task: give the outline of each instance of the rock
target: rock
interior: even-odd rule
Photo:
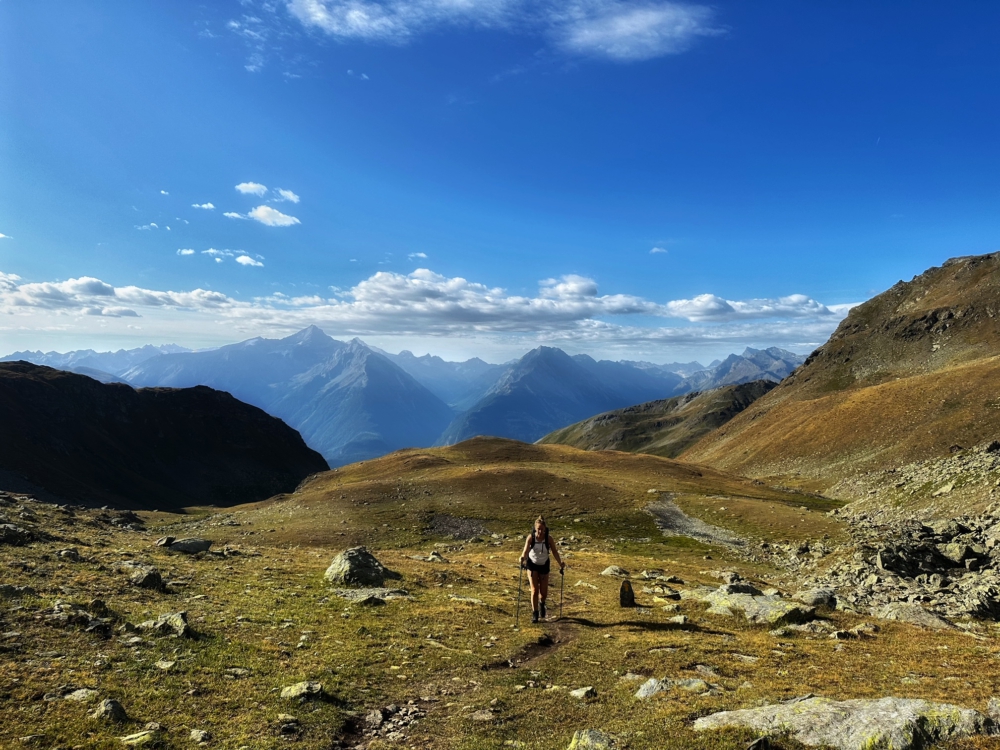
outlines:
[[[599,575],[613,577],[620,577],[624,578],[629,576],[629,572],[617,565],[611,565],[601,572]]]
[[[138,630],[152,631],[156,635],[173,635],[186,638],[193,638],[194,634],[187,622],[187,612],[170,613],[161,615],[155,620],[146,621],[136,626]]]
[[[834,608],[837,602],[835,590],[827,587],[804,590],[797,593],[792,597],[810,607],[825,607]]]
[[[898,621],[933,629],[948,629],[952,627],[950,623],[927,610],[918,604],[897,602],[888,605],[877,612],[876,616],[882,619]]]
[[[66,548],[68,549],[59,550],[56,554],[60,559],[72,562],[78,562],[81,560],[78,550],[71,548]]]
[[[99,694],[97,690],[84,688],[80,688],[69,693],[62,697],[66,700],[77,702],[90,702],[96,699]]]
[[[154,666],[163,671],[169,671],[175,666],[176,662],[168,660],[160,660],[155,662]]]
[[[8,524],[0,524],[0,545],[6,544],[14,546],[23,546],[35,540],[35,535],[31,532],[15,525],[7,523]]]
[[[635,596],[633,588],[629,580],[623,580],[620,587],[619,598],[620,596],[620,606],[624,608],[630,608],[636,606]]]
[[[161,729],[146,730],[120,738],[121,743],[126,746],[137,747],[146,747],[150,748],[163,746],[165,738]]]
[[[385,599],[377,596],[368,596],[353,602],[359,606],[368,607],[375,607],[385,605],[386,603]]]
[[[208,742],[212,739],[212,735],[208,731],[195,729],[190,732],[190,739],[195,742],[201,743]]]
[[[593,730],[581,730],[574,733],[572,740],[567,750],[612,750],[615,746],[614,740],[611,736],[599,731]]]
[[[0,584],[0,598],[4,598],[11,599],[32,596],[37,596],[37,592],[33,588],[26,586],[17,586],[6,584]]]
[[[105,637],[110,637],[112,630],[111,620],[96,616],[78,605],[56,601],[51,611],[44,616],[45,621],[51,624],[59,626],[74,626],[88,633],[92,633]],[[94,600],[90,605],[91,609],[106,613],[106,608],[100,600]]]
[[[285,687],[281,690],[280,697],[287,700],[297,700],[301,702],[316,700],[324,700],[326,696],[322,683],[311,681],[304,681],[293,685]]]
[[[471,714],[470,719],[475,722],[490,722],[495,719],[495,715],[493,711],[489,709],[483,709],[475,712]]]
[[[161,574],[156,567],[146,564],[130,561],[126,561],[114,566],[120,571],[128,574],[130,584],[136,587],[151,590],[159,591],[163,590],[164,586]]]
[[[712,690],[713,686],[708,683],[704,680],[699,678],[688,678],[684,679],[672,681],[674,686],[687,691],[701,694]]]
[[[764,592],[748,582],[736,581],[738,582],[726,583],[720,586],[717,590],[719,593],[727,595],[738,594],[746,594],[752,596],[762,596]]]
[[[797,741],[809,746],[827,746],[842,750],[915,750],[928,747],[936,743],[981,734],[997,734],[997,726],[993,720],[976,711],[955,706],[914,699],[892,698],[835,701],[827,698],[814,697],[764,707],[716,713],[696,720],[693,727],[697,731],[738,727],[746,728],[765,734],[788,733]]]
[[[591,686],[587,686],[570,691],[569,695],[574,698],[582,700],[589,699],[593,699],[597,697],[597,693],[595,688]]]
[[[671,685],[655,678],[650,678],[639,688],[634,697],[638,699],[647,699],[655,695],[668,689]]]
[[[727,589],[746,584],[727,584],[715,590],[685,591],[686,598],[699,599],[711,605],[707,612],[711,614],[732,616],[737,612],[742,612],[748,621],[758,624],[777,626],[805,622],[811,620],[815,615],[815,609],[775,596],[753,595],[749,593],[727,593]]]
[[[400,579],[400,575],[384,567],[364,546],[347,549],[336,556],[324,574],[325,580],[334,584],[352,586],[358,586],[381,587],[387,579]]]
[[[953,491],[955,487],[955,483],[953,481],[947,483],[932,493],[932,497],[936,497],[944,495],[949,494]]]
[[[175,537],[170,536],[166,536],[157,540],[155,544],[160,547],[168,547],[175,541]]]
[[[688,625],[688,618],[684,615],[678,615],[668,618],[667,621],[668,623],[680,626]]]
[[[199,538],[187,538],[174,541],[168,545],[168,549],[187,554],[194,554],[208,551],[212,545],[211,541]]]
[[[123,707],[117,700],[111,699],[106,699],[101,701],[94,711],[89,714],[90,717],[102,721],[116,723],[122,723],[129,720],[127,713]]]

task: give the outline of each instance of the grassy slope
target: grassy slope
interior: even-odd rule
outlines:
[[[150,533],[123,532],[93,522],[93,511],[79,512],[70,527],[54,508],[34,504],[41,526],[56,530],[65,540],[0,550],[6,582],[36,586],[40,596],[3,609],[0,631],[22,633],[0,663],[0,747],[29,734],[44,734],[43,746],[109,748],[150,719],[168,724],[171,744],[185,746],[192,727],[212,731],[214,747],[279,748],[288,744],[276,735],[279,713],[294,714],[304,727],[298,748],[326,748],[358,714],[379,706],[416,700],[428,713],[402,747],[494,749],[513,737],[542,750],[564,749],[575,729],[598,728],[617,734],[626,748],[741,748],[749,738],[741,733],[695,735],[689,720],[704,713],[815,692],[842,697],[902,695],[940,699],[983,708],[992,693],[997,640],[977,641],[954,632],[931,634],[893,623],[874,641],[846,643],[840,652],[830,640],[777,639],[738,620],[706,616],[696,602],[680,603],[691,624],[674,626],[650,595],[638,593],[648,611],[617,608],[617,580],[597,575],[606,565],[665,569],[691,583],[713,582],[708,570],[733,567],[761,580],[772,572],[744,566],[725,552],[681,538],[661,537],[643,510],[649,487],[674,491],[679,503],[719,524],[773,538],[806,539],[838,534],[838,524],[822,512],[799,509],[808,498],[660,458],[476,440],[450,449],[410,451],[318,476],[297,494],[216,514],[201,510],[186,518],[149,513]],[[568,563],[563,621],[512,629],[521,533],[539,509],[550,513]],[[97,596],[130,622],[185,608],[200,640],[148,639],[139,646],[42,624],[35,615],[58,599],[85,603]],[[321,574],[336,550],[367,541],[387,565],[401,572],[414,599],[372,609],[350,607],[325,586]],[[695,676],[698,663],[716,667],[724,694],[704,698],[677,691],[640,705],[631,696],[637,684],[619,682],[624,672],[671,677]],[[85,717],[86,706],[40,697],[68,682],[120,699],[136,721],[120,728],[103,727]],[[152,546],[158,533],[201,535],[242,549],[240,557],[180,557]],[[172,594],[136,591],[109,566],[130,557],[156,563],[176,585]],[[444,515],[481,520],[488,531],[512,536],[460,543],[425,531],[427,520]],[[321,680],[336,701],[315,706],[290,705],[277,697],[278,688],[305,679]],[[518,656],[545,632],[557,641],[516,669],[483,669]],[[85,560],[79,563],[59,562],[52,553],[74,538]],[[566,688],[595,685],[599,698],[584,704],[569,697]],[[409,558],[438,548],[449,562],[429,563]],[[494,721],[474,722],[473,711],[493,709]],[[857,624],[853,616],[829,613],[840,627]],[[236,666],[250,672],[234,681],[223,671]],[[154,666],[162,658],[176,663],[168,672]],[[759,657],[757,664],[742,663],[733,654]],[[479,599],[483,604],[455,602],[454,595]],[[376,742],[371,749],[401,746]]]
[[[544,444],[563,444],[586,450],[615,450],[650,454],[670,458],[675,458],[709,432],[723,425],[776,385],[768,381],[756,381],[637,405],[595,416],[551,433],[537,442]]]
[[[873,470],[946,454],[953,444],[970,445],[995,437],[996,390],[1000,383],[1000,320],[996,301],[1000,292],[1000,255],[955,260],[896,286],[853,310],[830,339],[789,378],[726,425],[702,439],[682,455],[684,459],[758,477],[781,475],[806,487],[820,490],[856,472]]]

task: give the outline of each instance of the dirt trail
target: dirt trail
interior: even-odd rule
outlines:
[[[717,527],[698,519],[686,515],[673,501],[671,493],[662,493],[658,501],[647,506],[647,511],[653,515],[657,525],[661,532],[669,536],[686,536],[705,543],[740,548],[744,546],[745,541],[728,530]]]

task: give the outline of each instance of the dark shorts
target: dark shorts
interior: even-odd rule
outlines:
[[[550,571],[551,558],[543,564],[535,564],[530,559],[526,560],[526,567],[528,571],[539,573],[543,575],[548,575]]]

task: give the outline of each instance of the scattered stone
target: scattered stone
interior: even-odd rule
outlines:
[[[128,721],[128,717],[127,713],[123,707],[117,700],[111,699],[105,699],[88,715],[92,718],[106,722],[117,723],[122,723]]]
[[[6,584],[0,584],[0,598],[4,598],[11,599],[32,596],[37,596],[37,592],[32,588],[28,586],[18,586]]]
[[[169,550],[189,554],[195,554],[209,551],[212,544],[211,541],[199,538],[187,538],[174,541],[167,545]]]
[[[181,612],[164,614],[153,620],[146,621],[136,626],[139,631],[150,631],[155,635],[161,636],[170,635],[186,638],[193,638],[194,634],[187,621],[187,612]]]
[[[31,532],[16,525],[7,523],[8,524],[0,524],[0,545],[7,544],[13,546],[23,546],[35,541],[35,535]]]
[[[66,548],[68,549],[59,550],[56,554],[60,559],[72,562],[79,562],[81,558],[77,549],[71,548]]]
[[[195,742],[200,743],[207,743],[213,738],[209,731],[195,729],[190,732],[190,739]]]
[[[163,590],[164,586],[161,574],[155,566],[131,561],[126,561],[115,565],[116,569],[129,575],[129,580],[130,584],[138,588],[159,591]]]
[[[160,660],[155,662],[154,666],[161,670],[165,671],[169,671],[175,666],[176,662],[167,660]]]
[[[633,588],[629,580],[622,580],[619,593],[620,601],[620,606],[623,608],[631,608],[636,606],[635,596]]]
[[[898,750],[915,750],[928,747],[936,743],[982,734],[997,735],[998,729],[993,720],[976,711],[952,705],[903,698],[862,699],[837,701],[817,696],[769,706],[717,713],[695,720],[694,729],[698,731],[736,727],[742,727],[766,734],[788,733],[796,740],[809,746],[828,746],[842,750],[872,750],[879,748]]]
[[[629,576],[629,572],[617,565],[611,565],[601,572],[600,575],[604,576],[625,578]]]
[[[667,621],[668,623],[680,626],[684,626],[688,624],[688,618],[684,615],[679,615],[668,618]]]
[[[382,565],[364,546],[347,549],[336,556],[324,574],[325,580],[334,584],[354,586],[382,587],[386,580],[393,580],[401,578],[400,574],[389,570]]]
[[[326,697],[322,683],[311,681],[304,681],[294,685],[288,686],[281,690],[280,697],[287,700],[296,700],[303,702],[317,700],[324,700]]]
[[[798,603],[783,599],[778,595],[764,596],[753,586],[744,583],[726,584],[716,589],[706,587],[688,590],[682,593],[682,598],[691,598],[705,602],[712,606],[706,611],[710,614],[732,616],[740,611],[751,623],[775,626],[805,622],[811,620],[815,615],[815,609]]]
[[[898,621],[933,629],[949,629],[953,626],[945,620],[930,612],[919,604],[898,602],[887,605],[876,614],[882,619]]]
[[[669,688],[669,684],[655,678],[649,678],[638,690],[635,694],[635,698],[640,699],[647,699]]]
[[[166,536],[157,540],[155,544],[159,547],[169,547],[175,541],[175,537],[170,536]]]
[[[611,736],[599,731],[593,730],[581,730],[574,733],[572,740],[567,750],[612,750],[615,746],[615,742]]]
[[[569,695],[574,698],[582,700],[597,698],[597,692],[595,688],[591,686],[588,686],[570,691]]]
[[[80,688],[72,691],[62,697],[69,701],[85,703],[95,700],[100,693],[96,690],[84,688]]]
[[[835,589],[825,587],[805,590],[796,593],[793,598],[811,607],[824,607],[835,608],[837,602]]]
[[[163,731],[159,728],[155,729],[150,729],[120,738],[121,743],[126,746],[135,747],[159,747],[163,745],[165,739]]]
[[[112,623],[110,619],[98,617],[78,605],[57,601],[50,612],[43,617],[50,624],[61,626],[72,626],[81,629],[85,632],[94,633],[103,637],[110,637],[112,630]],[[106,611],[106,608],[100,600],[94,600],[90,605],[91,609],[101,612]]]
[[[491,722],[496,718],[494,712],[489,709],[482,709],[471,714],[470,719],[475,722]]]

